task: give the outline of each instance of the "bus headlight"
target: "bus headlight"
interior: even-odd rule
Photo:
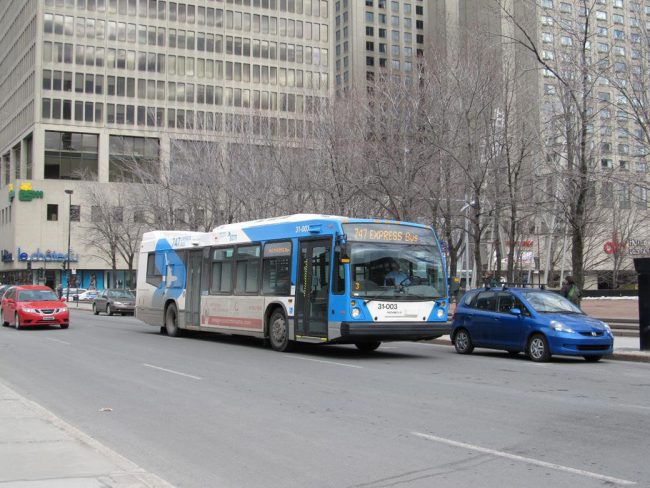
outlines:
[[[444,309],[440,308],[437,311],[437,317],[439,318],[443,318],[444,314]]]
[[[353,319],[359,318],[361,314],[361,310],[360,309],[355,307],[356,308],[352,308],[351,315]]]

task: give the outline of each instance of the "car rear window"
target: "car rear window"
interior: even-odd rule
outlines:
[[[134,299],[135,297],[131,292],[127,291],[113,291],[108,293],[109,298],[120,299]]]

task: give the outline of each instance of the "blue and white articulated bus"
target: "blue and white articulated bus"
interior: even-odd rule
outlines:
[[[136,317],[173,337],[185,330],[210,331],[228,334],[248,335],[268,339],[273,349],[284,352],[296,342],[354,344],[361,350],[373,351],[384,341],[432,339],[449,333],[447,321],[449,303],[446,270],[439,243],[432,228],[413,223],[304,214],[225,225],[206,233],[174,231],[155,231],[144,234],[139,258]]]

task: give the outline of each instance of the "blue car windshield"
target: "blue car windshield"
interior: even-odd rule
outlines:
[[[581,314],[583,313],[578,307],[568,300],[560,295],[553,293],[541,291],[532,291],[522,292],[526,299],[535,311],[542,313],[568,313]]]

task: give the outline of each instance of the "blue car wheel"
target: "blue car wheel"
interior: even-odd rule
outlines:
[[[456,333],[454,337],[454,344],[456,351],[460,354],[469,354],[473,351],[474,347],[469,332],[465,329],[461,327]]]
[[[546,337],[542,334],[537,333],[533,335],[529,340],[527,347],[527,353],[531,360],[538,362],[548,362],[551,357],[550,349]]]

